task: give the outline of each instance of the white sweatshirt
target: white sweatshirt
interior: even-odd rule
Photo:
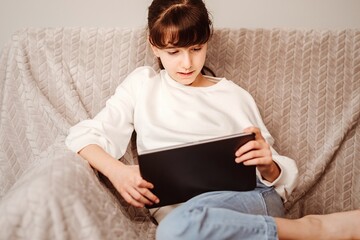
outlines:
[[[125,152],[133,130],[137,132],[137,149],[139,153],[146,150],[174,145],[232,134],[241,132],[246,128],[252,126],[260,128],[263,136],[269,144],[273,145],[273,139],[264,124],[254,100],[250,94],[235,83],[224,78],[209,78],[217,84],[206,87],[193,87],[183,85],[175,81],[163,70],[159,73],[150,67],[141,67],[136,69],[120,84],[115,93],[107,102],[105,107],[93,119],[85,120],[72,127],[66,140],[66,144],[72,151],[77,152],[89,144],[97,144],[116,159],[121,158]],[[258,172],[259,179],[267,186],[274,186],[279,195],[286,201],[287,197],[296,186],[298,173],[297,166],[292,159],[279,155],[272,147],[273,160],[277,163],[281,170],[279,177],[271,183],[263,179]]]

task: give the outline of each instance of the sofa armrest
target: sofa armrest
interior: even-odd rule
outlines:
[[[59,144],[58,146],[53,146],[40,155],[38,159],[31,164],[0,201],[0,224],[2,228],[0,239],[19,239],[20,236],[36,239],[139,239],[153,238],[155,227],[144,212],[136,211],[128,206],[120,204],[118,200],[98,179],[89,164],[66,149],[64,145]]]

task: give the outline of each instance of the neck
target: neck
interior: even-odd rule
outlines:
[[[206,87],[214,85],[215,83],[211,81],[207,78],[201,74],[199,74],[199,75],[192,83],[187,85],[187,86],[198,87]]]

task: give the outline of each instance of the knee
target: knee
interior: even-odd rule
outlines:
[[[166,218],[161,221],[156,230],[156,239],[159,240],[166,240],[173,239],[171,240],[183,239],[178,233],[178,232],[180,229],[175,225],[176,221],[175,219],[166,217]]]
[[[204,213],[204,208],[189,208],[182,206],[180,206],[169,214],[162,220],[157,228],[156,233],[156,239],[159,240],[169,240],[169,239],[173,240],[194,239],[200,239],[197,237],[199,225],[197,225],[203,221],[201,219],[205,218]]]
[[[173,229],[167,227],[167,224],[163,224],[163,221],[159,224],[156,230],[156,239],[159,240],[174,239],[173,234],[174,236]]]

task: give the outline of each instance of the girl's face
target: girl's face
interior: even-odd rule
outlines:
[[[181,48],[169,45],[165,48],[158,48],[152,45],[151,44],[154,54],[159,57],[165,69],[172,78],[176,81],[184,85],[202,86],[204,82],[204,78],[201,72],[204,65],[206,56],[207,48],[207,42],[206,44],[196,45],[188,47],[181,47]]]

